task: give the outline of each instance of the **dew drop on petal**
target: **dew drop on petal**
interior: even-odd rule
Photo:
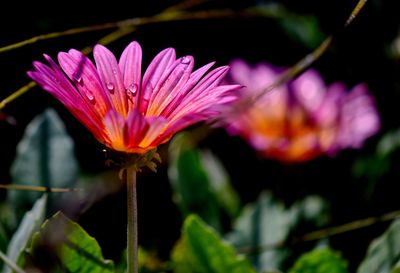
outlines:
[[[114,84],[112,82],[108,82],[106,85],[106,86],[109,91],[113,91],[114,89]]]
[[[78,73],[74,73],[73,76],[73,78],[76,82],[81,83],[82,82],[82,78],[80,74]]]
[[[86,88],[84,88],[86,97],[90,100],[88,101],[94,102],[94,96],[92,92]]]
[[[127,90],[128,97],[129,96],[136,96],[138,89],[138,88],[137,84],[133,83],[131,84],[130,84]]]
[[[190,58],[188,56],[184,56],[183,58],[182,56],[181,63],[184,64],[189,64],[190,62]]]

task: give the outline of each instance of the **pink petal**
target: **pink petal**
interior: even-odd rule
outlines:
[[[92,62],[84,55],[80,52],[75,50],[70,50],[69,53],[61,52],[59,53],[58,58],[60,64],[67,76],[72,80],[84,99],[89,103],[92,104],[96,112],[103,118],[112,107],[108,95],[104,90],[96,69]]]
[[[124,130],[124,140],[125,144],[128,148],[128,149],[132,148],[137,147],[142,140],[143,138],[146,134],[148,130],[149,126],[145,119],[142,115],[138,110],[139,109],[133,109],[128,116],[127,120],[125,121]]]
[[[237,90],[243,86],[237,85],[221,85],[223,86],[218,86],[205,92],[200,94],[194,99],[188,102],[186,97],[185,102],[181,102],[181,104],[176,108],[173,111],[170,115],[170,118],[174,120],[183,116],[189,113],[201,112],[210,107],[216,105],[220,104],[225,103],[223,96],[227,94],[232,91]],[[231,98],[228,99],[231,101]]]
[[[96,45],[94,49],[94,56],[96,63],[97,68],[104,90],[108,91],[111,95],[111,100],[115,110],[119,113],[124,117],[126,117],[128,112],[128,105],[127,100],[128,100],[119,66],[115,57],[108,49],[101,45]]]
[[[79,120],[94,134],[97,139],[102,140],[103,138],[101,123],[99,117],[93,111],[89,105],[87,105],[78,92],[67,79],[58,66],[50,59],[53,69],[39,62],[35,62],[34,65],[37,71],[27,73],[31,78],[39,83],[43,88],[54,96],[64,104],[78,120]]]
[[[173,48],[167,48],[159,53],[152,61],[144,74],[139,104],[139,108],[141,113],[146,113],[147,109],[152,93],[157,84],[160,80],[170,65],[174,62],[176,58],[175,51]]]
[[[123,117],[120,113],[117,112],[112,110],[108,113],[107,114],[104,119],[104,124],[107,134],[109,138],[109,142],[105,144],[115,150],[120,151],[125,151],[124,138],[124,129],[123,131],[125,121]]]
[[[252,84],[251,77],[252,79],[252,73],[250,65],[249,65],[244,61],[240,59],[237,59],[232,61],[229,65],[231,68],[229,75],[229,78],[230,76],[232,82],[240,83],[241,84],[247,86],[251,86]]]
[[[147,115],[152,116],[157,116],[161,114],[165,107],[167,107],[172,100],[179,95],[183,86],[186,84],[191,74],[194,64],[192,56],[186,56],[175,61],[179,64],[175,66],[172,65],[173,69],[165,80],[162,84],[158,92],[154,95],[150,101],[149,108],[147,111]]]
[[[208,91],[217,86],[218,86],[226,74],[228,72],[229,68],[228,66],[223,66],[215,69],[206,75],[193,89],[185,98],[185,101],[190,101],[201,95],[203,92]]]
[[[319,73],[314,70],[309,70],[305,72],[294,81],[290,84],[293,86],[293,93],[296,99],[305,109],[307,112],[311,113],[315,111],[319,108],[324,99],[325,95],[326,89],[325,85]]]
[[[141,77],[141,70],[142,54],[142,50],[139,44],[135,41],[127,46],[123,52],[120,58],[119,62],[119,66],[122,73],[125,88],[129,93],[133,97],[129,101],[129,109],[135,108],[138,103],[137,101],[140,96],[139,91],[140,93]]]
[[[184,86],[180,88],[180,89],[179,93],[175,95],[175,96],[172,100],[165,108],[162,112],[161,115],[166,116],[164,117],[169,117],[171,112],[181,103],[183,99],[192,89],[197,83],[200,79],[209,69],[216,62],[212,62],[200,68],[191,74],[188,80]]]
[[[168,139],[173,135],[179,131],[183,129],[200,121],[206,120],[208,116],[202,113],[191,113],[193,114],[188,114],[176,120],[169,124],[167,130],[159,137],[163,139]]]
[[[168,120],[162,117],[153,117],[151,118],[147,118],[147,122],[148,122],[150,126],[147,131],[146,134],[142,140],[139,145],[139,147],[154,147],[158,145],[160,141],[159,137],[167,124]]]

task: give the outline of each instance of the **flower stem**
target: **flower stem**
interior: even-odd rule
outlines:
[[[127,168],[125,177],[127,181],[127,273],[138,273],[138,239],[137,216],[137,204],[136,181],[136,168]]]

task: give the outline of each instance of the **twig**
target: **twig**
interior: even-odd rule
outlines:
[[[253,104],[267,93],[272,90],[281,85],[286,83],[298,75],[302,72],[323,55],[331,45],[333,41],[337,36],[336,34],[332,34],[327,38],[312,52],[307,55],[299,61],[279,77],[273,84],[268,86],[259,92],[248,100],[242,103],[241,107],[246,107]],[[356,7],[352,11],[350,15],[343,26],[343,30],[344,29],[349,26],[358,15],[368,0],[358,0]],[[235,113],[239,112],[236,108]]]
[[[36,82],[32,81],[30,82],[19,89],[1,101],[0,102],[0,110],[2,109],[8,104],[20,96],[24,94],[35,86],[36,86]]]
[[[27,273],[19,267],[16,263],[11,260],[0,250],[0,258],[7,266],[13,270],[13,272],[20,273]]]
[[[393,220],[400,217],[400,210],[396,210],[382,215],[377,217],[371,217],[363,219],[353,221],[345,224],[327,228],[315,231],[305,234],[301,236],[295,237],[290,240],[282,241],[273,244],[253,247],[240,247],[238,251],[245,254],[253,254],[293,245],[311,241],[314,241],[353,231],[371,226],[376,224]]]
[[[83,191],[83,189],[77,188],[52,188],[41,186],[19,185],[21,184],[0,184],[0,189],[14,190],[27,191],[47,192],[58,193],[74,192],[78,192]]]

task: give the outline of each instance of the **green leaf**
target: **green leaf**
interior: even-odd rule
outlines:
[[[74,147],[72,139],[68,135],[63,123],[54,110],[48,109],[42,114],[33,119],[27,127],[24,135],[17,147],[17,154],[11,168],[12,182],[18,184],[51,187],[68,187],[77,179],[78,164],[73,152]],[[25,211],[41,194],[37,192],[17,191],[9,191],[8,199],[16,208]]]
[[[352,167],[352,173],[354,177],[367,179],[367,185],[365,188],[365,198],[368,199],[375,193],[375,189],[378,182],[382,180],[382,177],[389,173],[396,167],[391,163],[396,161],[395,157],[400,147],[400,129],[396,129],[384,134],[377,144],[375,152],[372,154],[358,158],[354,163]]]
[[[393,273],[400,273],[400,260],[394,267],[392,271],[390,272]]]
[[[234,248],[226,242],[221,239],[215,230],[205,224],[198,216],[191,215],[186,218],[184,224],[182,237],[180,241],[175,247],[172,254],[172,260],[174,264],[174,272],[179,273],[224,273],[228,272],[233,273],[255,273],[255,271],[248,260],[244,256],[236,254]]]
[[[51,246],[59,263],[57,266],[65,270],[70,273],[110,273],[115,272],[113,262],[109,260],[104,260],[100,247],[95,239],[92,237],[77,224],[69,219],[61,213],[57,213],[44,223],[39,232],[34,235],[31,246],[27,251],[25,261],[33,260],[39,255],[43,255],[41,251],[45,245],[48,249]]]
[[[317,19],[313,16],[299,16],[293,15],[279,21],[279,23],[283,29],[293,40],[298,41],[308,48],[314,48],[320,44],[323,40],[323,35],[318,23]]]
[[[221,163],[209,152],[201,152],[191,147],[189,135],[183,133],[175,137],[170,146],[170,166],[168,171],[169,177],[174,193],[174,200],[179,206],[183,215],[186,216],[192,213],[197,214],[209,224],[219,230],[221,226],[220,219],[223,212],[233,217],[238,213],[240,205],[238,196],[232,187],[227,173],[223,168]]]
[[[295,264],[289,272],[290,273],[348,273],[347,266],[347,262],[336,252],[328,248],[319,248],[302,255],[295,263]]]
[[[253,250],[252,261],[258,271],[264,271],[281,269],[281,265],[290,253],[290,249],[285,247],[276,248],[276,245],[279,245],[285,241],[293,229],[302,221],[310,221],[314,222],[318,225],[326,224],[328,220],[326,210],[326,205],[321,198],[314,196],[308,197],[302,201],[295,204],[290,208],[286,208],[282,203],[274,199],[271,193],[266,191],[262,193],[256,203],[246,206],[234,225],[233,231],[227,235],[227,239],[235,245],[239,249],[243,248]],[[261,252],[255,251],[261,247],[267,248]]]
[[[19,227],[13,236],[8,247],[7,253],[7,257],[12,261],[17,262],[19,257],[27,246],[31,238],[35,231],[39,228],[41,224],[44,220],[47,198],[47,194],[45,194],[39,199],[38,199],[32,209],[25,214]],[[12,271],[8,266],[4,266],[2,273],[11,273]]]
[[[232,186],[231,181],[229,175],[225,169],[220,161],[209,151],[205,150],[200,152],[200,159],[203,166],[208,176],[210,184],[211,189],[216,197],[218,203],[220,207],[224,209],[229,215],[232,219],[238,215],[240,208],[240,201],[239,197],[237,193]]]
[[[394,221],[386,231],[379,237],[372,242],[368,249],[366,256],[360,265],[357,271],[359,273],[388,273],[392,272],[392,268],[400,261],[400,219]]]
[[[296,41],[302,43],[306,47],[312,49],[318,46],[324,39],[324,35],[315,16],[307,15],[301,15],[288,11],[282,4],[274,3],[258,5],[250,10],[266,17],[274,19],[287,34],[291,38]]]

